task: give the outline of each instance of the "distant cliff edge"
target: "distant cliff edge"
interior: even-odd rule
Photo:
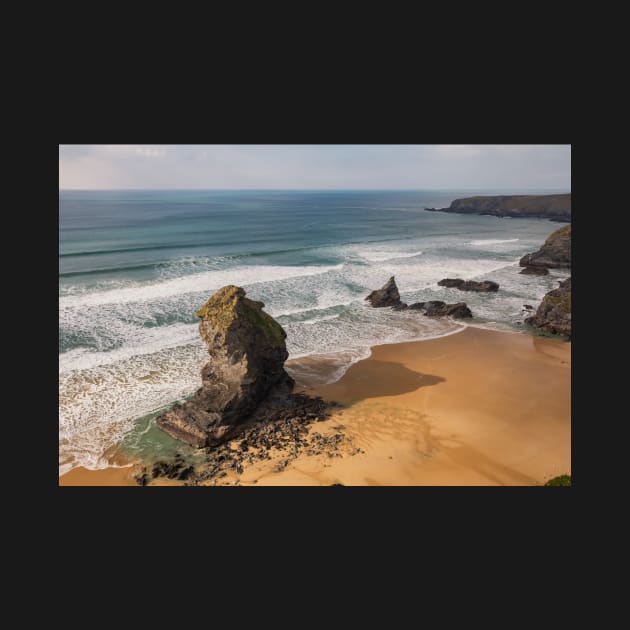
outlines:
[[[435,211],[468,214],[477,214],[504,217],[537,218],[546,218],[556,221],[571,222],[571,193],[567,194],[541,195],[480,196],[458,199],[454,200],[448,208],[424,208],[429,211]]]

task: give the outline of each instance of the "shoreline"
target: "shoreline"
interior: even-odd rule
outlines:
[[[241,475],[229,474],[219,485],[424,485],[542,485],[552,476],[571,473],[571,419],[570,408],[571,342],[514,331],[496,331],[464,324],[463,328],[431,339],[371,346],[369,357],[352,364],[337,382],[299,386],[295,390],[341,402],[345,407],[333,412],[330,418],[309,428],[323,435],[340,430],[360,453],[350,456],[300,455],[277,472],[277,458],[268,463],[247,465]],[[131,476],[138,465],[121,468],[109,468],[93,471],[78,467],[59,477],[59,485],[137,485]],[[317,359],[310,363],[317,377]],[[178,485],[164,479],[158,485]],[[324,361],[318,369],[330,369]]]

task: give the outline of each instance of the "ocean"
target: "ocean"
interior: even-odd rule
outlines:
[[[524,304],[535,306],[568,272],[552,270],[549,276],[519,275],[518,260],[523,254],[536,250],[560,224],[540,219],[515,219],[427,212],[424,207],[447,207],[453,199],[478,194],[531,194],[545,191],[203,191],[59,191],[59,474],[81,465],[91,469],[106,467],[115,448],[145,454],[175,447],[152,423],[157,411],[193,393],[200,384],[199,372],[207,357],[194,313],[215,290],[229,283],[245,287],[249,298],[264,301],[266,310],[285,327],[290,360],[287,366],[299,383],[338,379],[352,363],[370,355],[369,346],[453,334],[470,325],[531,334],[523,327]],[[475,317],[464,322],[428,318],[418,313],[369,308],[363,298],[394,274],[403,301],[466,301]],[[464,293],[436,285],[444,277],[496,280],[502,286],[497,294]],[[325,373],[312,369],[313,356],[326,363]]]

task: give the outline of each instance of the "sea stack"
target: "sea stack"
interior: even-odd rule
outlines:
[[[571,268],[571,223],[555,231],[548,237],[543,245],[537,252],[523,256],[518,264],[523,267],[567,268]]]
[[[263,311],[264,303],[246,298],[245,290],[237,286],[229,285],[218,290],[195,314],[201,319],[199,327],[200,335],[206,344],[210,359],[201,372],[202,386],[189,401],[176,405],[157,418],[157,426],[170,435],[197,448],[217,444],[229,438],[235,427],[242,423],[275,388],[282,387],[290,392],[294,382],[284,369],[284,363],[288,356],[285,331],[272,317]]]
[[[401,307],[402,304],[394,275],[381,287],[381,289],[372,291],[365,299],[365,300],[369,301],[372,307],[385,307],[389,306],[394,307]]]

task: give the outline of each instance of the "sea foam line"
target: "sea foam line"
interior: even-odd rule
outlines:
[[[516,242],[520,240],[519,238],[514,238],[512,239],[483,239],[470,241],[468,245],[478,246],[507,243]]]
[[[223,270],[209,271],[147,284],[90,293],[60,297],[59,304],[60,309],[76,307],[139,302],[191,293],[212,291],[229,284],[245,286],[297,277],[317,275],[342,269],[343,264],[329,266],[250,266]]]
[[[369,252],[365,251],[359,251],[358,255],[371,262],[383,262],[391,260],[410,258],[423,254],[423,251],[409,252],[409,253],[390,251],[373,251]]]

